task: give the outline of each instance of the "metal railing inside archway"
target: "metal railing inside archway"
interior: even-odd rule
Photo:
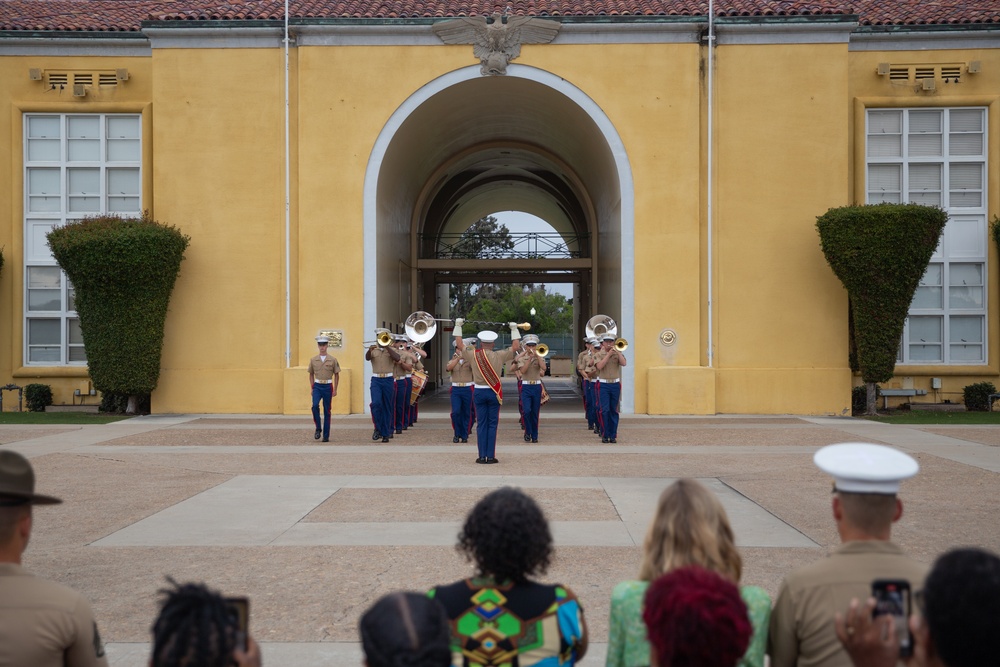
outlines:
[[[553,232],[510,233],[508,239],[514,243],[511,249],[497,247],[496,234],[471,235],[467,233],[455,234],[426,235],[422,240],[435,244],[434,259],[549,259],[580,258],[586,256],[584,249],[588,248],[588,235],[565,235]]]

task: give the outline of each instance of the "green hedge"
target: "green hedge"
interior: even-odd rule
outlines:
[[[989,398],[990,394],[994,394],[998,391],[992,382],[985,381],[968,385],[963,388],[963,397],[965,406],[968,411],[989,411],[991,402]]]
[[[140,218],[102,216],[86,219],[53,229],[47,237],[56,260],[68,276],[76,291],[76,304],[91,376],[95,388],[101,391],[136,396],[148,395],[158,384],[165,321],[169,299],[190,239],[175,228],[153,220],[147,212]]]
[[[47,406],[53,405],[53,395],[50,385],[37,383],[34,383],[24,386],[24,394],[25,404],[30,412],[44,412]]]
[[[885,382],[892,378],[904,323],[917,286],[926,269],[947,221],[947,213],[939,208],[912,204],[877,204],[834,208],[816,219],[822,250],[834,272],[847,289],[852,310],[858,365],[865,382]]]

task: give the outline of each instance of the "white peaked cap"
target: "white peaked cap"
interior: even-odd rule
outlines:
[[[840,443],[821,448],[814,456],[814,462],[821,470],[834,477],[835,487],[838,491],[854,493],[897,494],[901,481],[913,477],[919,470],[919,465],[915,459],[901,451],[887,446],[864,443]]]
[[[488,343],[496,341],[498,337],[497,333],[492,331],[484,330],[485,331],[480,331],[477,335],[480,341]]]

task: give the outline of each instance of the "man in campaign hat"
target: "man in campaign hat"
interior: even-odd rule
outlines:
[[[814,456],[815,465],[834,478],[832,512],[841,542],[825,559],[799,569],[786,577],[780,589],[771,618],[769,637],[769,649],[772,667],[851,667],[850,658],[837,638],[834,622],[835,615],[848,607],[852,598],[866,599],[870,595],[872,582],[877,579],[901,579],[909,581],[912,591],[920,587],[927,572],[927,566],[906,556],[899,547],[890,541],[892,524],[902,518],[903,506],[897,495],[901,481],[914,476],[920,468],[913,458],[896,449],[880,445],[860,443],[842,443],[821,448]]]
[[[328,353],[329,337],[321,334],[316,339],[318,350],[318,354],[310,359],[309,366],[309,380],[312,397],[312,412],[315,428],[314,439],[318,439],[322,436],[322,442],[329,442],[332,397],[337,395],[339,383],[340,366],[338,360]],[[319,406],[321,400],[323,404],[323,420],[321,425]]]
[[[494,464],[499,462],[495,456],[496,438],[500,406],[503,399],[500,372],[504,365],[511,362],[520,349],[520,333],[517,323],[509,322],[513,346],[505,350],[499,351],[493,350],[499,334],[488,330],[479,332],[477,336],[480,342],[480,348],[476,349],[466,346],[462,338],[463,319],[457,317],[453,331],[456,347],[473,371],[474,387],[473,398],[477,423],[477,434],[478,456],[476,463],[485,464]]]
[[[19,453],[9,450],[0,450],[0,665],[22,665],[36,667],[107,667],[108,661],[90,606],[80,594],[60,584],[35,577],[21,567],[22,556],[29,542],[33,519],[32,506],[62,503],[60,499],[36,493],[34,473],[28,460]]]

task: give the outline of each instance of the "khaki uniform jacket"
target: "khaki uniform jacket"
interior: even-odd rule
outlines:
[[[595,379],[608,380],[621,379],[621,367],[615,350],[607,351],[601,350],[593,354],[594,366],[593,370],[597,374]],[[596,364],[606,356],[613,356],[602,369],[598,370]]]
[[[513,348],[509,348],[501,351],[496,350],[484,351],[486,358],[499,378],[503,366],[511,361],[515,357],[515,352]],[[474,383],[483,386],[489,386],[481,373],[475,358],[475,348],[468,346],[464,348],[462,357],[472,369]]]
[[[537,363],[533,358],[538,356],[532,352],[528,352],[518,356],[517,369],[521,374],[522,380],[535,381],[540,380],[543,376],[545,365],[544,359],[539,358]],[[537,365],[539,361],[541,366]]]
[[[396,350],[400,357],[401,361],[406,363],[411,364],[411,370],[407,370],[403,367],[402,363],[394,365],[393,372],[394,379],[397,381],[404,379],[412,373],[412,367],[414,355],[406,350],[397,348]]]
[[[473,382],[473,374],[470,364],[464,358],[459,357],[451,372],[451,383],[469,383]]]
[[[63,585],[33,576],[20,566],[12,563],[0,563],[0,665],[42,667],[107,667],[108,663],[92,612],[88,603],[79,593]]]
[[[787,576],[780,589],[771,617],[769,636],[769,651],[772,667],[852,667],[851,661],[837,638],[834,627],[835,612],[845,613],[852,597],[863,601],[871,595],[871,581],[881,578],[904,579],[910,581],[912,591],[920,590],[928,570],[927,566],[906,556],[898,546],[890,542],[873,540],[848,542],[840,545],[826,558],[799,569]]]
[[[335,374],[339,374],[341,370],[338,360],[331,355],[327,354],[325,360],[322,360],[320,355],[316,355],[310,359],[309,369],[314,376],[316,380],[327,383],[333,379]]]
[[[381,347],[377,347],[374,349],[370,350],[371,363],[372,367],[372,373],[379,374],[393,373],[396,364],[386,349]]]

